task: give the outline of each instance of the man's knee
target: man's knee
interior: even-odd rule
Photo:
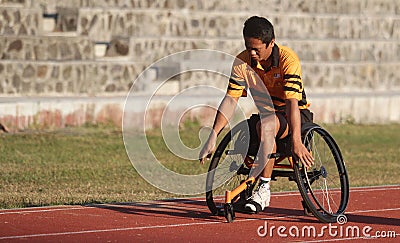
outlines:
[[[276,116],[277,115],[268,115],[270,116],[262,117],[260,120],[257,125],[257,130],[259,134],[263,135],[276,135],[277,128],[280,128],[278,127],[277,126],[278,120]]]
[[[283,117],[278,117],[278,115],[272,115],[261,118],[259,124],[257,124],[257,131],[260,137],[264,136],[278,138],[284,137],[288,135],[288,124],[285,118]]]

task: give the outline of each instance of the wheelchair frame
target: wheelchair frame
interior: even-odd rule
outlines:
[[[308,170],[298,161],[291,155],[291,145],[288,137],[283,139],[277,140],[277,152],[270,155],[271,158],[276,158],[271,179],[275,181],[277,177],[283,177],[296,182],[303,200],[302,203],[305,215],[313,215],[322,222],[331,223],[336,222],[338,217],[343,214],[347,206],[349,197],[349,186],[348,177],[344,162],[338,146],[330,134],[324,129],[318,125],[313,123],[307,123],[302,126],[302,134],[303,142],[313,155],[318,157],[321,160],[321,155],[314,140],[318,136],[318,141],[322,141],[324,148],[324,153],[329,153],[333,157],[329,157],[327,161],[317,161],[314,169]],[[242,211],[235,208],[235,203],[240,206],[249,197],[255,185],[257,178],[251,177],[244,180],[237,187],[225,191],[224,206],[217,208],[213,199],[213,189],[212,187],[215,171],[224,152],[226,156],[240,154],[243,161],[239,162],[240,166],[236,171],[236,175],[248,175],[253,164],[259,146],[258,139],[254,137],[255,122],[259,119],[258,115],[254,114],[250,118],[238,124],[228,132],[220,143],[210,163],[209,172],[207,179],[207,193],[206,198],[207,204],[211,212],[216,215],[224,215],[228,222],[233,222],[235,218],[235,211]],[[337,188],[332,190],[335,195],[335,201],[330,194],[330,189],[327,188],[327,180],[332,180],[330,176],[336,169],[338,174],[338,180],[340,184],[340,202],[338,206],[336,201],[338,197]],[[241,144],[238,145],[239,149],[236,151],[236,143],[233,149],[225,150],[235,134],[241,135],[248,145],[248,148],[245,155]],[[324,183],[325,188],[320,189],[315,187],[314,182],[318,184],[320,180]],[[281,164],[286,158],[290,164]],[[333,158],[334,164],[325,165],[325,163],[329,163]],[[331,198],[335,205],[330,205]],[[243,127],[248,127],[247,132]],[[325,198],[328,202],[323,202]]]

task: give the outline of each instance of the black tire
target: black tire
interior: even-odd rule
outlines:
[[[233,205],[229,203],[230,204],[225,204],[224,207],[224,215],[228,223],[232,223],[234,221],[235,217],[235,213],[233,207]]]
[[[321,221],[327,223],[332,223],[337,222],[338,217],[344,213],[348,204],[349,196],[349,184],[348,177],[342,155],[336,143],[330,134],[325,130],[316,124],[310,123],[303,126],[303,143],[313,155],[315,164],[308,171],[302,164],[295,160],[294,167],[296,181],[300,192],[306,205],[313,215]]]
[[[249,130],[247,120],[245,120],[236,125],[231,131],[227,133],[218,146],[212,158],[207,175],[206,186],[206,202],[212,214],[217,215],[224,215],[225,193],[226,190],[232,190],[241,184],[241,182],[247,179],[250,169],[245,165],[244,160],[247,153],[250,139],[249,138]],[[239,200],[243,193],[235,198],[233,202]]]

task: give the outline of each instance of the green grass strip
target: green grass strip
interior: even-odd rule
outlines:
[[[160,191],[142,179],[132,166],[126,154],[121,131],[114,126],[96,127],[70,128],[51,132],[26,132],[14,134],[1,134],[0,157],[0,208],[8,208],[49,205],[128,202],[177,197],[182,197]],[[399,156],[400,152],[400,124],[382,125],[347,125],[326,125],[325,127],[334,137],[341,149],[346,162],[351,186],[359,186],[400,184],[400,178],[397,174],[400,170]],[[147,134],[150,145],[158,159],[168,168],[182,174],[195,174],[207,172],[208,165],[200,166],[197,161],[183,161],[169,152],[163,141],[159,130],[153,130]],[[197,136],[199,127],[196,123],[184,127],[181,131],[181,138],[187,146],[197,147],[200,142]],[[272,189],[276,191],[297,189],[294,182],[290,182],[285,179],[280,179],[272,184]]]

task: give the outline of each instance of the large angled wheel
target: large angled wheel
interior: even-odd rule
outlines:
[[[231,190],[239,186],[243,181],[247,179],[250,171],[249,167],[246,165],[245,158],[247,157],[250,138],[249,133],[248,120],[246,120],[241,122],[237,125],[229,132],[225,136],[218,146],[211,161],[207,177],[206,186],[207,191],[206,194],[206,202],[212,214],[217,215],[223,215],[225,200],[224,196],[226,190]],[[246,199],[248,193],[251,195],[251,191],[247,193],[246,191],[235,198],[232,203],[234,203],[240,200]]]
[[[348,176],[342,156],[338,146],[330,134],[326,130],[315,124],[311,123],[303,126],[303,142],[314,158],[314,165],[308,169],[303,165],[297,161],[294,164],[295,177],[301,194],[306,205],[313,215],[323,222],[330,223],[337,222],[337,218],[343,214],[347,206],[349,198],[349,185]]]

